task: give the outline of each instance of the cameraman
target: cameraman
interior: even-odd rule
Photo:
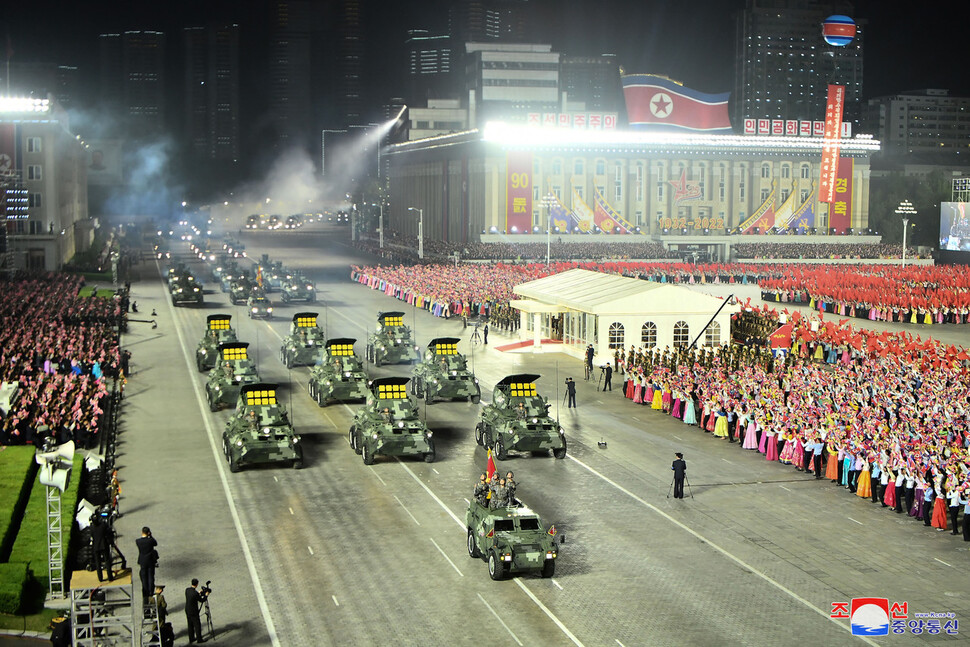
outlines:
[[[612,387],[611,382],[613,372],[613,368],[611,364],[608,363],[601,367],[601,371],[604,377],[602,391],[612,391]]]
[[[190,644],[194,642],[203,643],[205,640],[202,635],[200,615],[200,609],[205,599],[208,595],[208,590],[204,588],[202,593],[198,590],[199,581],[195,577],[191,581],[191,586],[186,589],[185,594],[185,611],[188,628],[189,642]]]
[[[567,408],[576,408],[576,384],[572,377],[567,377],[565,384],[567,392],[568,404]]]

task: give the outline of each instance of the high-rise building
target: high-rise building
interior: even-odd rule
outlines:
[[[362,98],[364,49],[360,0],[338,0],[336,4],[336,14],[335,19],[337,42],[337,63],[336,94],[334,98],[338,104],[340,116],[344,126],[359,124],[363,123],[362,112]]]
[[[233,22],[202,27],[193,27],[184,29],[185,101],[186,137],[196,155],[209,160],[239,161],[239,94],[240,78],[239,55],[239,26]]]
[[[457,48],[466,42],[500,41],[507,42],[525,42],[528,38],[529,17],[528,12],[529,6],[526,0],[459,0],[449,9],[450,34]]]
[[[970,158],[970,97],[952,97],[946,89],[922,89],[869,99],[866,117],[866,127],[881,142],[885,153],[891,155],[919,154],[925,159],[929,155],[960,155]]]
[[[101,99],[103,106],[123,119],[125,135],[136,139],[161,133],[165,126],[165,34],[157,31],[128,31],[121,34],[102,34],[99,39],[100,55]]]
[[[612,53],[598,56],[572,56],[562,55],[560,87],[570,105],[582,110],[616,112],[620,111],[623,94],[621,86],[618,61]]]
[[[420,29],[408,30],[408,37],[405,43],[407,49],[408,101],[414,105],[425,106],[428,99],[457,96],[458,92],[454,82],[451,62],[452,52],[450,36],[443,34],[431,34],[428,30]]]
[[[469,118],[472,127],[491,119],[511,116],[523,118],[526,112],[556,112],[560,106],[560,90],[559,83],[560,53],[552,51],[550,44],[478,43],[468,42],[466,46],[465,63],[466,87],[471,105]]]
[[[307,0],[275,0],[271,3],[268,27],[269,31],[268,68],[269,75],[268,92],[269,112],[275,147],[282,148],[294,143],[304,144],[313,129],[311,90],[311,50],[314,31],[319,29],[320,21],[318,8],[316,4]]]
[[[824,118],[828,84],[845,85],[844,121],[852,122],[857,130],[862,111],[864,34],[866,21],[856,19],[857,31],[854,39],[848,46],[836,47],[827,44],[822,37],[822,24],[827,17],[834,14],[853,16],[853,6],[848,2],[817,0],[747,0],[746,8],[739,12],[737,25],[735,91],[733,120],[736,128],[744,118],[762,118],[796,120],[819,120]]]

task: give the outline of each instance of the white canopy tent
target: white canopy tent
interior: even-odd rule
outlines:
[[[723,299],[704,294],[678,285],[652,282],[580,269],[574,269],[513,287],[513,294],[524,298],[511,301],[511,305],[520,311],[523,331],[532,332],[536,346],[542,337],[562,339],[564,349],[570,354],[583,358],[587,345],[593,344],[596,362],[610,361],[616,349],[626,350],[633,346],[660,347],[690,344],[724,303]],[[697,342],[698,346],[730,343],[730,315],[740,309],[738,305],[725,305]]]

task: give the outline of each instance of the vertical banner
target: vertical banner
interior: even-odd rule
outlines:
[[[823,145],[819,191],[819,202],[825,202],[831,204],[835,199],[835,180],[838,172],[841,127],[845,86],[829,84],[828,89],[823,137]]]
[[[532,230],[532,175],[533,161],[531,152],[514,151],[507,154],[507,182],[506,191],[507,201],[505,230],[511,233],[519,233]]]
[[[834,198],[829,207],[829,228],[835,228],[839,233],[851,228],[853,183],[853,157],[841,157],[838,166],[838,173],[834,182]]]

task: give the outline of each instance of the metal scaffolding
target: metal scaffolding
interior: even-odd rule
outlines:
[[[46,486],[47,533],[47,544],[50,598],[62,600],[65,596],[64,569],[61,505],[61,492],[57,487]]]

